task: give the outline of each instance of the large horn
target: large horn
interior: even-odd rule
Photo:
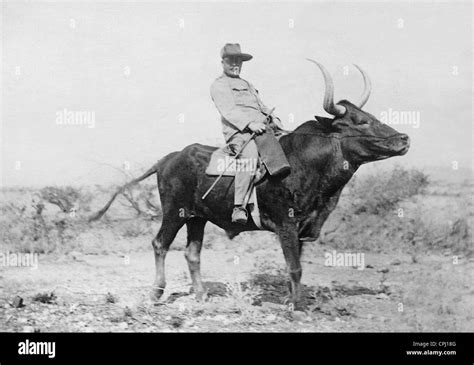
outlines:
[[[358,65],[354,64],[354,65],[361,73],[363,77],[364,81],[364,90],[360,98],[359,102],[354,105],[357,105],[361,110],[364,105],[365,105],[369,98],[371,91],[372,88],[370,79],[366,72],[361,68]]]
[[[324,66],[317,62],[311,59],[307,59],[307,60],[317,65],[320,69],[323,75],[325,82],[325,90],[324,101],[323,106],[325,111],[332,115],[337,116],[341,116],[345,114],[346,110],[344,106],[334,104],[333,98],[334,96],[334,87],[332,79],[329,73]]]

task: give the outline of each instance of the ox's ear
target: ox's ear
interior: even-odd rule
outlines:
[[[333,121],[334,123],[334,119],[318,116],[315,115],[315,118],[318,123],[325,128],[326,128],[330,129],[332,126]]]
[[[334,119],[322,117],[316,115],[313,117],[315,117],[317,122],[321,127],[323,129],[327,131],[328,132],[332,132],[334,131],[334,127],[333,122],[334,124]]]

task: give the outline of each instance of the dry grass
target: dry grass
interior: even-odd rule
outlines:
[[[438,251],[449,250],[456,253],[472,254],[472,220],[473,210],[468,198],[472,192],[472,185],[431,186],[427,175],[417,170],[407,170],[397,166],[391,173],[380,173],[351,181],[344,191],[337,208],[331,215],[323,228],[321,242],[337,249],[352,249],[373,252],[412,252],[415,257],[420,250]],[[122,196],[101,221],[91,224],[87,223],[88,216],[107,200],[112,189],[98,186],[78,189],[70,187],[48,187],[41,189],[10,189],[2,191],[4,198],[0,206],[0,249],[13,251],[47,253],[55,252],[64,254],[73,251],[85,251],[99,247],[101,252],[116,251],[120,246],[129,250],[149,249],[151,240],[158,230],[160,222],[156,219],[161,213],[156,187],[151,184],[144,184],[133,189]],[[244,245],[243,249],[252,251],[265,248],[273,244],[274,239],[261,233],[247,233],[233,241],[229,240],[221,229],[208,223],[203,248],[212,249],[225,249],[241,239],[252,242]],[[186,234],[183,229],[170,249],[181,250],[185,248]],[[262,240],[265,244],[256,244]]]

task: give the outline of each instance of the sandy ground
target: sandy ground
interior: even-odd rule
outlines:
[[[154,277],[154,261],[151,247],[137,252],[93,255],[73,252],[66,256],[54,255],[40,255],[38,268],[0,267],[0,331],[57,331],[100,332],[139,331],[143,332],[178,331],[268,331],[317,332],[334,331],[356,332],[365,331],[473,331],[474,292],[472,285],[474,261],[460,256],[455,264],[452,254],[422,256],[365,254],[365,270],[347,267],[329,267],[324,265],[324,253],[333,249],[313,244],[306,247],[303,256],[304,311],[293,311],[284,301],[287,294],[283,256],[277,244],[250,252],[241,246],[242,240],[237,240],[221,249],[204,249],[202,255],[202,274],[209,291],[208,301],[197,303],[190,292],[190,277],[182,251],[169,251],[166,262],[167,290],[159,303],[154,303],[148,298]],[[35,294],[55,292],[49,304],[34,299]],[[13,304],[16,295],[24,299],[24,306],[16,308]]]

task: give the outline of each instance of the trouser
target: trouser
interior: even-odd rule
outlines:
[[[245,197],[255,174],[258,160],[258,151],[254,140],[251,140],[239,155],[236,162],[236,174],[234,183],[235,187],[234,204],[237,205],[243,205],[244,203]],[[235,154],[239,151],[242,147],[251,137],[251,133],[237,133],[229,139],[228,144],[230,150]]]

